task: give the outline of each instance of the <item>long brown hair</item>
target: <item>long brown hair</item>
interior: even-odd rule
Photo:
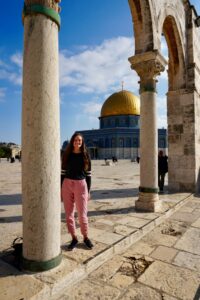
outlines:
[[[72,136],[69,143],[66,148],[62,156],[62,169],[66,169],[69,157],[71,153],[73,153],[74,148],[73,144],[76,137],[79,136],[82,138],[82,144],[80,148],[82,155],[83,153],[84,166],[84,170],[88,170],[89,164],[89,156],[84,140],[83,136],[79,132],[75,132]]]

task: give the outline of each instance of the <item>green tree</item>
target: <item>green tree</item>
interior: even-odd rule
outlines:
[[[3,149],[1,147],[0,150],[0,160],[1,162],[1,158],[4,157],[5,157],[5,153]]]
[[[11,148],[4,146],[2,147],[0,147],[0,158],[4,158],[2,157],[7,158],[11,156]]]

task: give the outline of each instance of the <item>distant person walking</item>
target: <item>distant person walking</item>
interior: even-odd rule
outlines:
[[[114,163],[118,162],[118,160],[116,156],[113,156],[112,159],[113,164]]]
[[[164,155],[162,150],[160,150],[158,156],[158,185],[161,193],[162,192],[163,192],[165,176],[168,171],[168,157],[165,155]]]
[[[80,226],[81,232],[83,236],[83,240],[88,249],[92,249],[93,245],[88,236],[88,221],[87,212],[88,202],[91,184],[91,162],[90,157],[85,145],[83,137],[80,133],[75,133],[71,138],[70,142],[65,150],[62,155],[62,176],[64,176],[61,193],[62,198],[64,205],[68,230],[72,237],[72,241],[68,247],[68,250],[72,250],[78,245],[78,240],[76,235],[75,220],[74,216],[75,210],[75,205],[77,210]]]

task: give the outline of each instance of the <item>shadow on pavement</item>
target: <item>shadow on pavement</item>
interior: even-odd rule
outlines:
[[[92,190],[91,193],[91,200],[109,199],[116,198],[122,198],[133,197],[138,195],[139,189],[137,188],[131,188],[125,189],[119,188],[121,189],[101,190]]]
[[[21,205],[22,203],[22,195],[20,194],[13,194],[11,195],[0,195],[0,205],[4,206],[11,205]]]
[[[200,284],[197,290],[195,295],[194,300],[199,300],[200,298]]]
[[[119,208],[109,209],[92,211],[88,211],[88,217],[91,217],[105,215],[112,215],[121,214],[128,215],[126,214],[135,212],[135,206],[131,206],[133,207]],[[65,213],[62,213],[61,216],[61,221],[64,222],[66,221]]]
[[[6,217],[0,217],[0,224],[3,223],[9,223],[18,222],[22,222],[22,216],[10,216]]]

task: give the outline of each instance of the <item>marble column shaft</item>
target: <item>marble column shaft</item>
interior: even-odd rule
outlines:
[[[23,72],[23,100],[22,123],[22,187],[23,209],[23,258],[27,261],[39,263],[51,261],[60,256],[60,215],[61,211],[60,190],[60,136],[59,103],[58,38],[58,27],[56,23],[42,14],[33,14],[25,17],[24,22],[24,49]]]
[[[134,68],[140,77],[140,98],[141,102],[140,125],[140,179],[139,198],[136,202],[136,209],[146,211],[159,211],[161,208],[161,204],[158,195],[158,138],[156,102],[156,77],[160,72],[164,70],[165,61],[159,53],[157,51],[153,52],[149,52],[129,58],[133,70]]]

